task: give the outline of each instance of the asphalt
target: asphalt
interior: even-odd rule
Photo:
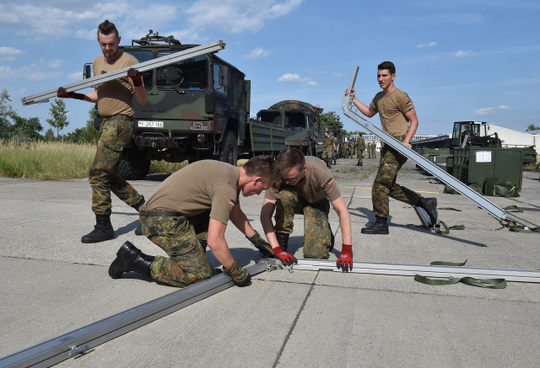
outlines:
[[[241,288],[234,286],[56,365],[63,367],[441,367],[537,367],[540,360],[540,284],[509,282],[505,289],[487,289],[468,285],[434,286],[419,283],[409,276],[388,276],[324,271],[276,270],[255,275],[251,286]],[[2,286],[0,309],[0,358],[6,356],[178,290],[133,273],[114,281],[106,272],[118,248],[128,239],[148,254],[158,254],[162,251],[145,238],[135,236],[133,231],[138,225],[138,215],[130,208],[114,197],[112,221],[116,231],[116,239],[96,244],[82,244],[79,239],[93,228],[94,218],[90,208],[91,192],[86,180],[51,182],[23,179],[0,178],[0,263]],[[465,225],[465,230],[451,230],[448,235],[436,234],[424,228],[414,210],[404,203],[390,200],[390,235],[363,235],[360,230],[374,219],[371,209],[371,187],[376,169],[376,160],[365,159],[363,167],[355,167],[356,159],[339,159],[332,171],[350,211],[352,221],[354,261],[361,262],[426,265],[433,261],[467,262],[467,267],[530,270],[540,270],[539,248],[540,234],[510,231],[479,207],[462,196],[443,193],[444,186],[407,163],[398,176],[398,183],[429,197],[437,197],[440,217],[448,226]],[[524,212],[511,214],[531,226],[540,224],[539,173],[524,172],[522,192],[518,198],[488,197],[499,206],[517,205]],[[231,223],[225,234],[232,253],[242,266],[253,265],[259,253]],[[263,195],[240,199],[242,208],[256,229],[262,233],[259,216]],[[297,215],[289,246],[297,258],[302,258],[303,217]],[[148,198],[167,175],[155,175],[131,184]],[[341,236],[337,215],[331,210],[330,220],[336,236],[336,248],[329,257],[334,261],[340,253]],[[207,255],[213,267],[219,265],[208,250]]]

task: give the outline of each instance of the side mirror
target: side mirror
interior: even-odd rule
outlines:
[[[228,67],[226,66],[220,66],[219,73],[219,84],[222,86],[227,86],[228,84]]]
[[[88,63],[84,65],[83,74],[83,79],[88,79],[92,77],[91,72],[91,64]]]

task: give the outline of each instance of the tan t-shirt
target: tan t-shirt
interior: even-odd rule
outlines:
[[[414,106],[409,96],[404,92],[397,88],[386,96],[382,91],[377,94],[370,105],[371,109],[379,113],[383,130],[394,137],[406,135],[409,127],[409,122],[405,116],[407,112],[414,108]]]
[[[133,81],[127,76],[111,81],[107,82],[97,86],[98,102],[98,110],[101,116],[108,117],[119,114],[134,117],[133,102]],[[135,57],[124,52],[120,52],[119,56],[111,62],[106,61],[104,55],[97,56],[93,62],[93,68],[94,76],[100,75],[137,64],[139,63]]]
[[[329,170],[323,161],[315,157],[306,157],[306,177],[295,185],[294,187],[299,196],[309,203],[314,204],[327,198],[332,202],[340,197],[341,195],[340,191]],[[274,188],[271,188],[265,191],[265,198],[275,201],[279,191]],[[287,185],[283,182],[281,188]]]
[[[163,182],[146,202],[145,206],[147,210],[167,210],[177,212],[189,218],[211,209],[210,217],[227,225],[232,207],[239,202],[237,184],[240,176],[239,169],[227,163],[211,160],[201,160],[193,163],[183,168],[172,175]]]

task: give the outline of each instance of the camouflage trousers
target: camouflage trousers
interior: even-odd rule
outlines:
[[[92,188],[92,210],[97,215],[110,214],[112,205],[111,196],[111,191],[126,203],[132,207],[136,205],[142,200],[142,196],[128,183],[119,174],[119,165],[123,149],[131,140],[134,128],[134,122],[132,118],[122,115],[117,115],[103,119],[100,130],[100,134],[97,146],[97,150],[91,167],[89,173],[89,181]]]
[[[417,203],[420,197],[414,192],[396,183],[397,174],[400,169],[407,159],[396,151],[385,144],[381,150],[381,156],[379,169],[372,188],[372,201],[374,214],[379,217],[388,218],[389,214],[389,197],[413,205]]]
[[[140,215],[141,228],[145,236],[165,251],[170,257],[156,256],[151,265],[151,276],[156,280],[177,287],[183,287],[208,278],[212,276],[212,270],[205,255],[204,247],[206,246],[209,217],[209,212],[190,218],[181,215],[171,216],[154,216]]]
[[[358,150],[357,152],[358,164],[363,164],[363,151]]]
[[[322,157],[323,161],[327,164],[327,167],[330,167],[332,162],[333,154],[333,152],[331,151],[323,151]]]
[[[332,233],[328,219],[330,204],[327,198],[323,201],[313,204],[308,203],[299,196],[294,188],[285,188],[278,193],[276,204],[275,224],[274,229],[277,233],[291,234],[294,226],[294,214],[304,214],[304,258],[309,258],[326,259],[332,246]]]

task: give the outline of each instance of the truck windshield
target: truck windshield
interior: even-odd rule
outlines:
[[[127,53],[135,57],[138,61],[140,63],[147,61],[152,60],[154,56],[152,51],[150,50],[123,50]],[[144,85],[146,90],[150,90],[152,87],[152,75],[153,75],[152,71],[148,71],[144,73],[143,80]]]
[[[156,71],[156,88],[163,90],[176,90],[180,92],[185,92],[182,90],[202,90],[208,88],[208,60],[206,56],[202,55],[186,60],[182,61],[159,68]],[[157,55],[159,57],[169,55],[175,51],[168,50],[160,50]]]

